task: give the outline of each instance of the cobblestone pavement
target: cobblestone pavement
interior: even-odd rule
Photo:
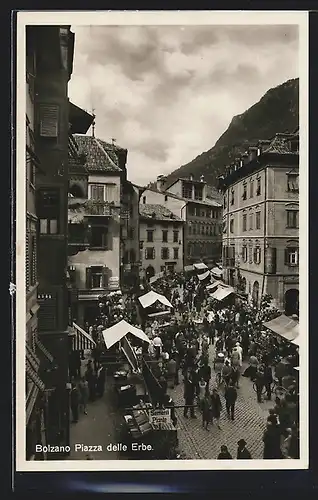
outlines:
[[[263,451],[262,435],[266,425],[266,419],[268,415],[268,410],[273,406],[273,402],[266,401],[260,404],[257,401],[255,392],[249,379],[241,377],[238,392],[238,397],[235,409],[235,421],[229,420],[225,409],[225,401],[222,390],[220,390],[221,401],[223,408],[221,414],[220,424],[221,430],[215,425],[209,427],[209,432],[203,428],[201,415],[196,408],[197,419],[184,418],[183,413],[183,408],[176,409],[176,413],[178,421],[178,435],[180,448],[185,454],[188,459],[216,459],[222,444],[227,446],[233,458],[236,458],[237,441],[243,438],[247,443],[247,447],[251,453],[253,459],[261,459]],[[183,383],[168,391],[174,399],[175,404],[184,404],[183,391]],[[214,357],[214,348],[210,345],[209,354],[210,364]],[[210,389],[215,386],[215,375],[212,367],[212,379],[210,383]],[[242,373],[247,365],[243,363]]]

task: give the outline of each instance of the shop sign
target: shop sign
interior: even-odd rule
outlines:
[[[171,424],[171,410],[169,409],[151,409],[153,410],[149,410],[149,419],[150,423],[154,425]]]

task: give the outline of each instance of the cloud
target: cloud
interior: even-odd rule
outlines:
[[[146,184],[160,174],[167,174],[212,147],[234,116],[243,112],[261,98],[267,90],[282,83],[288,79],[298,77],[298,26],[219,26],[108,26],[72,27],[75,34],[75,47],[74,70],[69,86],[70,97],[73,102],[89,111],[96,109],[96,136],[108,141],[115,136],[119,145],[128,149],[128,175],[135,183]]]

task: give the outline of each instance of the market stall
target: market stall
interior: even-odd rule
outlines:
[[[149,319],[156,319],[162,317],[168,318],[171,313],[173,307],[170,301],[163,295],[152,290],[147,293],[143,295],[138,298],[139,304],[139,313],[141,321],[144,326],[145,321]]]
[[[214,278],[218,279],[222,279],[223,275],[223,269],[218,267],[213,267],[210,272],[213,277]]]
[[[299,322],[294,319],[287,316],[283,314],[268,322],[264,322],[263,324],[265,327],[286,340],[287,341],[296,345],[299,345],[298,341],[299,333]]]

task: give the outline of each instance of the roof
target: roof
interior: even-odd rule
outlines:
[[[116,147],[108,144],[95,137],[84,135],[74,134],[73,136],[78,146],[80,153],[84,153],[86,156],[86,162],[85,167],[88,172],[122,172],[118,164],[118,159],[116,153]]]
[[[71,133],[86,133],[92,124],[94,120],[94,116],[90,114],[86,111],[81,108],[70,102],[69,103],[69,120],[71,124],[71,130],[70,128]]]
[[[283,314],[268,322],[264,322],[263,325],[267,328],[291,342],[295,341],[299,334],[299,322]]]
[[[138,188],[145,190],[142,192],[147,191],[149,191],[159,193],[163,195],[166,195],[172,198],[188,203],[192,203],[211,206],[217,207],[221,207],[223,205],[218,202],[217,201],[207,197],[204,201],[202,200],[194,200],[182,197],[166,190],[173,185],[171,184],[168,188],[163,191],[158,190],[158,189],[146,187],[144,188]]]
[[[263,149],[263,153],[284,154],[298,154],[298,152],[292,150],[290,145],[290,141],[294,139],[294,140],[298,138],[298,134],[296,134],[277,133],[274,138],[270,141],[270,143],[268,147]]]
[[[165,296],[154,291],[151,291],[139,297],[139,301],[143,308],[146,308],[150,306],[158,301],[164,305],[168,307],[172,307],[172,305],[168,299]]]
[[[148,336],[140,329],[135,327],[124,320],[122,320],[111,327],[106,329],[102,332],[105,344],[108,349],[118,342],[129,333],[133,335],[143,341],[150,343]]]
[[[158,204],[141,204],[139,207],[139,213],[143,218],[159,220],[165,221],[169,220],[174,221],[178,221],[182,222],[182,219],[174,214],[174,213],[162,205]]]

